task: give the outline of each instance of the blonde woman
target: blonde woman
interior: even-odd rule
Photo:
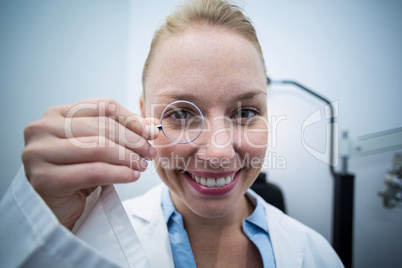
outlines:
[[[7,266],[40,267],[111,267],[115,266],[154,267],[343,267],[341,261],[326,240],[319,234],[269,205],[249,189],[259,173],[267,148],[268,140],[266,74],[264,59],[254,28],[249,20],[237,6],[218,0],[200,0],[187,2],[169,16],[155,35],[143,71],[143,92],[140,102],[142,115],[134,115],[118,103],[109,99],[94,99],[48,109],[42,119],[27,126],[25,133],[26,147],[22,155],[24,170],[19,173],[1,205],[2,214],[7,216],[2,226],[6,226],[7,237],[16,237],[6,250],[2,244],[2,260]],[[143,196],[124,202],[124,211],[111,184],[135,182],[146,168],[151,158],[163,183]],[[99,129],[99,122],[104,122],[103,129]]]

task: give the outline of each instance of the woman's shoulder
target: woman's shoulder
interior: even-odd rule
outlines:
[[[258,194],[251,190],[246,193],[254,199],[254,202],[259,202],[263,205],[266,215],[269,226],[280,226],[284,230],[289,232],[307,235],[314,235],[319,234],[314,230],[306,225],[286,214],[282,211],[274,206],[268,203],[261,197]]]
[[[302,252],[304,264],[313,264],[319,267],[343,267],[342,263],[330,244],[325,237],[318,232],[308,226],[286,214],[277,208],[268,203],[254,192],[249,192],[260,202],[263,204],[265,210],[269,233],[274,250],[280,255],[282,251],[287,251],[289,255],[289,246],[294,247],[295,251]]]

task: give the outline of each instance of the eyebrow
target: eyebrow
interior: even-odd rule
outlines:
[[[162,92],[164,93],[160,93],[160,96],[169,98],[177,100],[184,100],[195,103],[196,101],[200,99],[195,95],[190,93],[176,93]],[[254,97],[263,93],[266,97],[268,92],[256,89],[255,90],[251,90],[249,91],[236,96],[232,101],[241,101],[254,98]]]
[[[195,95],[188,93],[178,93],[164,92],[159,94],[160,96],[165,97],[170,99],[179,100],[183,100],[195,103],[198,99]]]
[[[244,100],[251,99],[260,94],[267,96],[267,92],[265,91],[257,90],[253,90],[241,94],[236,97],[235,100],[239,101]]]

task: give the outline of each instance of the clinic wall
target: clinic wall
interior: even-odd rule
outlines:
[[[338,129],[349,129],[351,138],[402,126],[401,86],[402,82],[402,38],[399,33],[402,26],[402,1],[363,0],[349,1],[282,1],[248,0],[236,2],[244,7],[256,26],[265,57],[269,75],[274,79],[288,78],[298,81],[321,93],[332,101],[336,101]],[[324,235],[327,239],[331,240],[333,185],[327,164],[312,156],[305,147],[309,147],[325,155],[327,121],[323,120],[303,129],[303,124],[310,115],[319,110],[325,119],[324,105],[294,87],[272,86],[269,91],[269,111],[273,129],[270,138],[271,146],[268,153],[265,171],[269,172],[269,179],[279,185],[284,192],[289,214]],[[377,195],[377,191],[382,188],[384,175],[392,166],[393,154],[399,150],[351,160],[349,164],[350,171],[356,175],[355,208],[354,267],[393,267],[400,263],[399,250],[402,246],[402,209],[387,210],[382,207],[382,201]],[[128,96],[129,106],[138,111],[138,101],[142,66],[149,48],[153,32],[160,24],[163,18],[172,11],[179,1],[150,0],[131,3],[130,71]],[[116,186],[123,199],[141,193],[159,181],[151,165],[137,184]],[[302,140],[304,130],[304,145]]]
[[[0,98],[1,153],[0,169],[2,173],[0,183],[0,196],[2,196],[21,165],[20,155],[24,145],[23,136],[23,129],[29,122],[40,119],[47,108],[52,106],[73,103],[83,99],[108,96],[117,100],[125,105],[127,80],[127,64],[129,13],[129,1],[92,0],[86,1],[75,0],[67,1],[38,0],[34,1],[22,0],[0,0]]]

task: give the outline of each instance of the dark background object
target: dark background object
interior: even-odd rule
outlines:
[[[353,174],[348,174],[334,173],[334,202],[333,215],[332,238],[332,245],[338,254],[346,268],[352,267],[353,233],[354,197],[354,186],[355,178]]]
[[[268,174],[261,172],[258,176],[251,188],[254,191],[259,195],[268,203],[276,207],[285,213],[286,213],[284,198],[282,192],[280,188],[274,184],[268,182],[266,178]]]

